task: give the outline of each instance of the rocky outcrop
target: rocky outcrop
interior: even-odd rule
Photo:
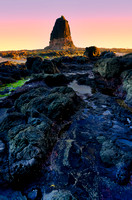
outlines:
[[[94,70],[96,78],[97,87],[101,88],[101,90],[107,90],[107,92],[111,90],[113,90],[113,94],[124,99],[126,104],[131,107],[132,107],[132,88],[132,83],[131,79],[132,75],[132,54],[129,54],[122,57],[104,58],[99,59],[96,63],[93,70]]]
[[[48,49],[57,50],[66,49],[70,49],[75,48],[75,47],[72,40],[71,35],[70,28],[68,22],[64,17],[65,16],[62,16],[56,20],[55,24],[51,33],[50,39],[49,46],[44,49]]]
[[[115,82],[115,91],[118,86],[116,79],[121,79],[122,89],[126,91],[129,103],[132,98],[131,92],[132,82],[131,80],[132,74],[131,66],[132,62],[131,55],[118,58],[119,62],[114,58],[100,59],[104,56],[99,57],[96,67],[97,73],[93,74],[93,64],[95,61],[88,63],[87,58],[75,57],[70,58],[66,57],[58,58],[53,60],[49,63],[45,64],[44,68],[52,69],[53,65],[58,67],[64,74],[58,73],[54,74],[36,73],[32,77],[23,87],[19,88],[8,97],[2,100],[0,104],[2,106],[0,120],[0,199],[30,199],[34,200],[41,199],[46,200],[77,199],[81,200],[94,199],[131,199],[132,193],[131,187],[132,163],[132,116],[130,111],[120,106],[118,99],[113,96],[103,95],[99,89],[99,85],[106,88],[106,83]],[[43,62],[42,58],[37,58],[34,64],[31,62],[27,63],[28,70],[37,69]],[[66,86],[69,81],[77,81],[82,84],[82,90],[74,88],[72,89]],[[16,188],[21,190],[14,193],[11,189],[2,188],[4,184],[11,182],[9,188],[13,183]],[[11,99],[10,109],[5,109],[4,104],[8,105]],[[87,90],[85,94],[82,91],[85,86]],[[2,114],[7,111],[6,115]],[[55,86],[62,86],[58,87],[52,88]],[[91,91],[87,86],[91,87]],[[77,112],[78,108],[82,108]],[[81,100],[84,99],[85,103]]]
[[[9,182],[18,183],[22,183],[24,179],[28,180],[33,176],[38,176],[39,171],[41,171],[42,166],[44,162],[51,150],[57,139],[58,135],[63,128],[64,120],[69,120],[72,115],[79,109],[82,101],[71,88],[65,86],[61,87],[57,87],[52,89],[45,86],[39,87],[39,83],[35,83],[36,82],[30,80],[28,84],[36,84],[37,87],[26,91],[22,94],[18,91],[18,95],[14,95],[14,104],[12,101],[12,105],[14,105],[3,119],[0,124],[0,184]],[[47,75],[47,79],[48,78],[56,82],[55,78],[59,79],[63,79],[61,81],[66,77],[63,75],[59,78],[60,75],[58,73],[58,78],[52,75]],[[62,129],[59,127],[62,123]],[[59,121],[59,126],[57,125]]]
[[[44,59],[44,60],[40,57],[28,57],[27,60],[26,64],[25,64],[27,68],[30,72],[31,73],[41,73],[52,74],[59,73],[59,71],[57,67],[55,66],[51,60]]]
[[[112,78],[118,76],[120,73],[121,67],[121,63],[119,58],[117,57],[113,58],[100,59],[95,65],[94,71],[97,72],[103,77],[109,79],[107,78]]]

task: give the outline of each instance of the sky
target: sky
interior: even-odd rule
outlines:
[[[53,28],[56,19],[63,15],[68,21],[70,26],[72,38],[75,46],[80,47],[84,47],[93,46],[111,48],[132,48],[132,0],[64,0],[66,1],[60,0],[0,0],[0,51],[9,50],[34,49],[42,49],[49,45],[50,34]]]

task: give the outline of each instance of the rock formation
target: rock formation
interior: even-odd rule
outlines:
[[[51,33],[50,38],[49,46],[44,49],[60,50],[63,49],[68,49],[75,48],[75,47],[72,40],[71,35],[70,28],[68,22],[64,17],[65,16],[62,16],[56,20],[55,24]]]

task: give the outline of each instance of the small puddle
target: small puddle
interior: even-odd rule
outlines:
[[[85,99],[89,96],[92,96],[92,90],[90,86],[82,85],[78,85],[77,81],[75,79],[73,82],[69,82],[71,83],[67,86],[70,87],[78,94],[78,96],[84,97],[82,98]]]
[[[66,76],[73,75],[79,75],[88,74],[88,71],[82,71],[78,72],[70,72],[62,73]]]
[[[89,77],[87,78],[93,79],[94,77],[94,75],[92,71],[91,70],[85,71],[87,70],[83,71],[73,72],[62,73],[66,76],[75,75],[86,75]]]

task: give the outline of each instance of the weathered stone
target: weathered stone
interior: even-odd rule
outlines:
[[[128,183],[130,176],[129,170],[128,169],[127,164],[123,163],[120,163],[118,166],[116,174],[116,178],[117,182],[121,185],[124,185]]]
[[[15,103],[15,107],[20,111],[21,110],[23,105],[28,104],[32,99],[43,96],[47,93],[47,89],[44,87],[38,87],[40,88],[33,89],[28,92],[27,92],[19,97],[20,98],[16,99]]]
[[[121,73],[120,69],[121,71],[121,66],[120,59],[117,57],[113,58],[100,59],[100,60],[96,62],[96,64],[94,68],[94,72],[98,72],[102,77],[107,78],[112,78],[119,75]]]
[[[45,76],[45,80],[44,78],[46,84],[49,86],[62,86],[67,84],[68,82],[68,81],[67,77],[63,74],[56,74],[54,75],[49,75]]]
[[[1,123],[0,126],[0,132],[9,130],[11,128],[20,124],[25,124],[26,122],[25,116],[22,114],[17,112],[13,112],[15,113],[12,113],[5,118],[4,119]]]
[[[51,123],[50,125],[48,121],[42,126],[46,126],[44,127],[42,132],[38,127],[37,125],[36,127],[29,125],[21,126],[17,126],[13,128],[8,132],[9,144],[9,162],[10,170],[11,180],[15,180],[18,181],[26,175],[27,176],[32,175],[30,174],[35,173],[37,172],[37,168],[40,164],[43,157],[43,160],[51,147],[53,142],[53,139],[51,136],[50,131]],[[50,139],[52,142],[51,144],[48,138],[49,137],[51,137]],[[36,172],[35,172],[35,168],[36,168]]]
[[[86,49],[84,53],[84,56],[85,54],[88,58],[92,59],[98,57],[100,55],[100,51],[99,48],[95,47],[96,46],[92,46],[90,47],[86,47]]]
[[[50,37],[50,42],[48,47],[45,48],[48,49],[56,49],[54,50],[61,49],[68,49],[75,48],[75,47],[72,40],[71,36],[70,29],[68,22],[64,17],[65,16],[61,16],[61,17],[57,19],[53,28],[53,30]]]
[[[28,57],[26,63],[25,64],[28,70],[30,70],[32,72],[36,73],[37,72],[38,74],[41,70],[40,71],[40,66],[42,62],[42,58],[40,57]]]
[[[73,195],[69,192],[71,191],[61,190],[53,190],[52,192],[43,196],[43,200],[76,200],[74,196],[73,198]]]
[[[4,62],[0,63],[0,84],[4,84],[16,82],[14,81],[21,79],[23,77],[27,76],[28,74],[28,72],[25,66],[24,65],[16,64],[12,63],[14,62],[6,61],[8,62]]]
[[[120,157],[121,159],[121,154],[117,149],[112,142],[108,141],[104,141],[106,142],[103,142],[101,151],[100,152],[101,160],[107,165],[114,165],[119,162]]]
[[[81,101],[81,100],[71,88],[65,87],[60,87],[52,89],[50,92],[48,92],[44,93],[43,91],[38,93],[39,95],[34,96],[32,92],[28,94],[29,93],[20,96],[18,100],[16,100],[15,104],[16,108],[20,110],[23,114],[25,114],[29,116],[32,116],[37,114],[42,113],[53,119],[59,120],[66,119],[72,115],[78,108]]]
[[[59,72],[58,68],[54,65],[52,61],[44,59],[44,61],[42,62],[40,67],[41,71],[47,74],[52,74],[59,73]]]

